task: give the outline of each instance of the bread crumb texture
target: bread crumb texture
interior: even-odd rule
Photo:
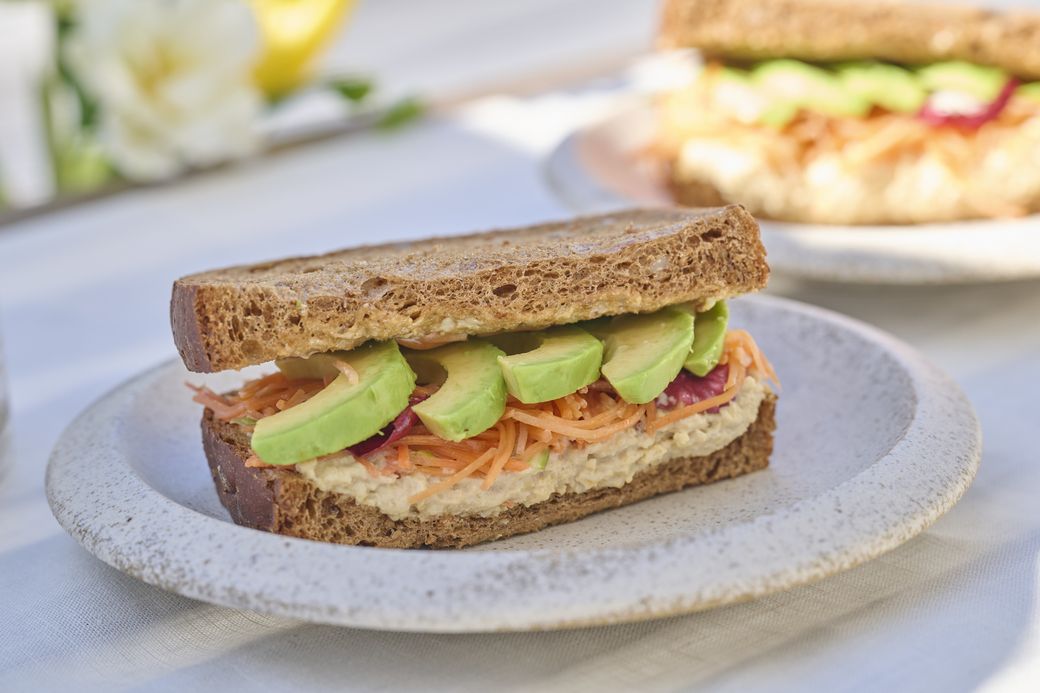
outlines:
[[[823,62],[871,58],[909,64],[923,64],[946,60],[960,60],[999,67],[1015,75],[1040,80],[1040,13],[1030,9],[1010,9],[1005,11],[939,1],[908,3],[903,0],[768,0],[667,0],[663,8],[660,41],[665,48],[697,48],[707,55],[745,59],[784,57]]]

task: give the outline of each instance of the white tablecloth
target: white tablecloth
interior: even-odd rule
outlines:
[[[913,289],[803,285],[776,277],[773,291],[842,311],[891,331],[920,349],[955,376],[978,408],[986,440],[981,474],[962,502],[928,532],[890,554],[841,576],[757,602],[656,622],[556,633],[444,636],[379,633],[304,624],[194,602],[140,583],[95,560],[55,525],[42,494],[47,454],[61,430],[83,407],[124,378],[175,354],[169,335],[167,304],[171,282],[182,274],[222,264],[324,250],[357,242],[438,234],[552,218],[566,214],[543,185],[539,160],[564,131],[601,107],[604,97],[593,90],[530,100],[486,99],[453,118],[428,123],[392,137],[373,135],[335,141],[169,188],[143,190],[0,230],[0,320],[13,399],[12,436],[0,480],[0,690],[266,690],[525,689],[546,690],[674,689],[875,691],[1040,690],[1040,616],[1037,605],[1040,544],[1040,407],[1040,283]]]

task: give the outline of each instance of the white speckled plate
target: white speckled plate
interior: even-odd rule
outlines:
[[[668,495],[536,533],[462,551],[413,551],[341,546],[288,538],[235,526],[219,504],[200,445],[199,412],[182,383],[190,377],[178,363],[168,363],[131,380],[90,407],[64,432],[47,469],[47,491],[52,510],[63,527],[100,559],[147,582],[197,599],[297,618],[359,627],[413,631],[477,631],[555,628],[659,617],[748,599],[816,580],[869,560],[918,534],[952,506],[971,482],[980,457],[980,431],[970,405],[954,383],[904,345],[870,327],[829,312],[785,300],[757,297],[735,301],[732,324],[749,328],[772,359],[784,383],[775,452],[770,469],[736,479]],[[225,375],[212,377],[213,385],[224,388],[236,381]]]
[[[811,279],[855,283],[901,284],[944,284],[1004,281],[1040,277],[1040,215],[1018,219],[974,221],[910,226],[832,226],[761,221],[763,241],[767,247],[771,267],[779,273]],[[614,115],[571,134],[552,152],[544,167],[552,190],[576,213],[592,213],[639,205],[672,205],[659,170],[640,156],[653,136],[654,121],[651,109],[641,102],[619,108]]]

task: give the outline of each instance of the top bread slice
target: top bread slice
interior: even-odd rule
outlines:
[[[464,334],[477,335],[571,323],[606,315],[646,312],[680,302],[704,303],[757,290],[765,286],[769,272],[756,221],[745,209],[735,206],[706,210],[644,209],[478,234],[355,248],[328,254],[211,271],[182,278],[173,284],[171,319],[175,341],[186,366],[197,373],[236,369],[281,358],[352,348],[368,340]]]
[[[696,48],[708,55],[742,59],[785,57],[821,62],[872,58],[907,64],[919,64],[945,60],[961,60],[999,67],[1014,75],[1031,79],[1040,78],[1040,12],[1020,10],[1000,11],[932,0],[917,2],[895,0],[665,0],[660,42],[668,48]]]

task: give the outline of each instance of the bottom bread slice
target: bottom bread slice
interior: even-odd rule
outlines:
[[[322,490],[290,468],[258,468],[244,466],[251,453],[246,435],[235,425],[216,421],[208,409],[202,422],[204,448],[220,500],[237,524],[290,536],[337,543],[395,548],[458,548],[539,530],[552,525],[573,521],[599,511],[624,506],[656,495],[746,474],[766,467],[772,450],[776,399],[771,393],[763,399],[756,419],[744,434],[711,455],[670,460],[637,474],[623,487],[605,487],[578,493],[561,494],[531,506],[515,505],[491,517],[446,515],[429,518],[393,519],[376,508],[359,504],[347,495]]]

